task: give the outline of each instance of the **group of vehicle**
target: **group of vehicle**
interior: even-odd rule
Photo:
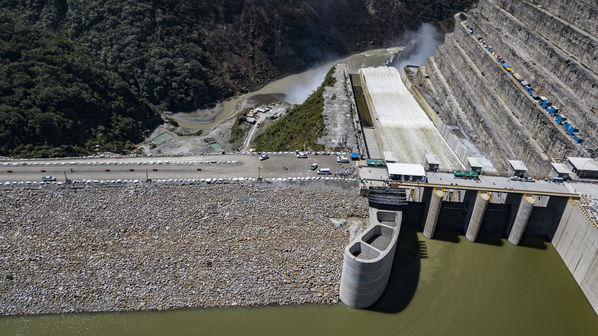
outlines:
[[[309,157],[304,153],[297,152],[296,155],[297,158],[306,159]],[[264,155],[259,156],[259,160],[262,161],[269,159],[269,156],[266,154],[262,154]]]
[[[485,41],[480,33],[474,33],[473,29],[468,26],[467,28],[468,32],[482,44],[484,48],[495,56],[498,63],[511,75],[519,82],[530,96],[534,100],[539,104],[541,108],[547,112],[551,117],[555,119],[556,123],[560,125],[568,135],[572,137],[574,141],[580,144],[585,141],[579,137],[579,129],[573,125],[572,121],[567,119],[567,118],[558,107],[554,106],[550,100],[544,96],[540,96],[536,94],[535,90],[532,86],[532,84],[525,80],[523,76],[516,72],[509,63],[506,62],[504,58]]]
[[[318,169],[319,165],[316,163],[312,163],[310,166],[310,170],[317,170],[317,175],[331,175],[332,173],[330,168],[322,168]],[[349,176],[355,174],[355,169],[356,168],[352,167],[335,173],[335,176]],[[343,155],[337,155],[337,163],[349,163],[350,161],[348,157]],[[296,150],[295,152],[296,158],[303,159],[307,159],[308,157],[306,153]],[[259,160],[262,161],[269,159],[269,157],[267,154],[259,155]],[[324,153],[321,155],[325,155]]]
[[[349,168],[341,170],[335,173],[335,176],[346,177],[354,176],[356,173],[356,168],[354,167],[349,167]]]
[[[536,180],[535,179],[530,177],[525,177],[513,176],[509,179],[513,181],[530,182],[536,182]]]

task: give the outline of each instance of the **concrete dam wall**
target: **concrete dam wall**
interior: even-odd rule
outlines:
[[[548,175],[551,161],[561,159],[565,156],[595,156],[598,145],[598,56],[598,39],[590,33],[596,23],[583,21],[580,29],[556,14],[525,1],[501,0],[481,0],[475,9],[457,19],[454,32],[446,35],[444,43],[411,80],[424,99],[447,127],[458,127],[489,157],[496,168],[506,172],[509,158],[523,160],[532,175]],[[513,69],[531,83],[537,94],[545,96],[574,124],[583,143],[579,143],[535,101],[519,82],[498,62],[495,52],[500,53]],[[595,2],[587,5],[590,11],[598,6]],[[582,8],[578,1],[571,1],[575,6]],[[482,36],[478,39],[474,38],[472,31]],[[492,49],[485,48],[482,40]]]
[[[594,309],[598,314],[598,225],[588,214],[580,203],[576,201],[570,201],[566,207],[557,230],[553,239],[552,243],[577,282]]]
[[[508,238],[509,242],[515,245],[534,246],[524,241],[528,237],[541,236],[552,243],[594,309],[598,314],[598,223],[590,216],[592,204],[583,197],[579,201],[568,197],[510,193],[505,196],[504,203],[492,203],[502,197],[496,193],[470,190],[465,192],[461,200],[450,201],[449,191],[425,186],[421,200],[398,204],[392,201],[399,193],[391,188],[375,190],[376,197],[369,197],[370,219],[380,220],[380,214],[392,211],[401,211],[401,227],[417,228],[426,238],[453,241],[456,235],[463,234],[472,242],[501,245],[500,238]],[[378,273],[371,274],[362,267],[361,275],[352,274],[366,279],[379,277]],[[380,197],[385,191],[388,197]],[[440,238],[434,233],[440,230]],[[480,239],[477,233],[483,233]],[[377,290],[378,287],[367,285]]]

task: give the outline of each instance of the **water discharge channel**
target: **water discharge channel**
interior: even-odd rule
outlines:
[[[394,153],[398,162],[416,164],[425,164],[425,154],[430,153],[436,155],[439,159],[441,168],[450,170],[459,169],[464,169],[464,167],[423,110],[416,101],[403,83],[397,70],[393,67],[361,68],[361,81],[378,136],[378,142],[384,151],[390,151]]]
[[[440,240],[428,240],[420,233],[404,229],[400,236],[389,287],[377,304],[370,310],[351,309],[343,304],[276,307],[183,310],[163,312],[102,313],[0,318],[0,329],[4,335],[197,335],[351,335],[366,333],[376,335],[598,335],[598,319],[569,272],[552,246],[542,241],[527,242],[530,247],[514,246],[503,240],[501,246],[469,242],[463,236],[439,234]]]

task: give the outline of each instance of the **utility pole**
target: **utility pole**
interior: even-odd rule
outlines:
[[[67,184],[71,182],[67,177],[66,170],[63,170],[63,172],[65,179],[65,183],[67,183]]]

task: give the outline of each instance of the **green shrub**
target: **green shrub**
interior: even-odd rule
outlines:
[[[281,118],[275,121],[261,134],[256,137],[255,144],[255,148],[259,151],[289,151],[297,149],[306,150],[323,150],[324,146],[316,143],[317,139],[325,135],[325,126],[323,114],[324,101],[323,94],[325,86],[332,86],[336,83],[336,79],[332,75],[336,67],[332,67],[328,72],[321,86],[307,98],[305,102],[292,108],[290,111]]]
[[[195,132],[190,133],[178,132],[174,132],[179,136],[198,136],[202,135],[203,131],[204,130],[198,130]]]

